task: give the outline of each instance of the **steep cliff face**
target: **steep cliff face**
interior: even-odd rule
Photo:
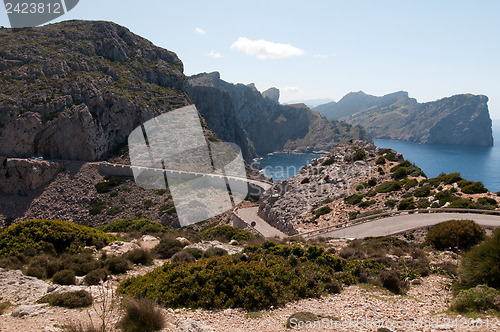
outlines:
[[[190,104],[185,89],[186,83],[182,63],[174,53],[155,46],[150,42],[113,23],[85,21],[70,21],[15,32],[9,29],[0,30],[1,49],[0,58],[0,155],[11,157],[28,157],[32,155],[42,155],[53,159],[99,160],[125,142],[129,133],[139,124],[167,111]]]
[[[318,106],[314,109],[331,119],[339,119],[354,125],[361,125],[374,137],[408,141],[421,143],[489,146],[493,145],[491,121],[487,104],[488,100],[487,96],[466,94],[454,96],[427,103],[419,103],[414,99],[409,97],[407,92],[399,92],[380,97],[371,96],[360,92],[348,94],[337,103],[331,103]]]
[[[253,157],[276,151],[308,151],[329,150],[339,143],[353,138],[370,139],[362,129],[339,123],[329,121],[303,104],[291,105],[282,105],[278,104],[279,92],[272,88],[262,95],[253,85],[231,84],[220,79],[219,72],[205,73],[190,77],[188,90],[198,109],[205,119],[210,127],[221,139],[239,144],[242,149],[244,157],[248,160]]]

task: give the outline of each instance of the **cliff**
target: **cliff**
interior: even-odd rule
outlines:
[[[0,58],[0,156],[15,157],[25,157],[40,155],[55,159],[86,160],[97,160],[105,158],[110,152],[125,144],[128,135],[136,126],[164,112],[190,104],[186,91],[186,82],[181,61],[174,53],[156,46],[147,40],[132,33],[124,27],[109,22],[91,21],[69,21],[15,32],[10,29],[0,29],[1,50]]]
[[[275,151],[296,151],[300,152],[326,150],[331,150],[336,144],[353,139],[370,139],[361,128],[333,121],[329,121],[303,104],[289,105],[282,105],[278,104],[279,90],[273,88],[266,91],[262,94],[253,85],[233,84],[221,80],[218,72],[198,74],[189,78],[189,94],[212,130],[223,140],[236,143],[241,147],[246,160]]]
[[[354,125],[359,125],[363,127],[375,138],[382,138],[422,143],[481,146],[493,146],[493,141],[491,121],[487,104],[488,100],[487,96],[467,94],[457,95],[432,102],[419,103],[414,99],[409,97],[407,92],[398,92],[381,97],[376,97],[360,92],[348,94],[338,102],[321,105],[314,109],[330,119],[341,120]]]

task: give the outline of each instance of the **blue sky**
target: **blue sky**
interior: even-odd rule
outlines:
[[[338,100],[348,92],[362,90],[367,93],[378,95],[404,90],[421,102],[434,100],[459,93],[486,94],[490,99],[489,106],[492,118],[500,119],[500,37],[500,1],[426,1],[388,1],[298,1],[266,0],[239,1],[149,0],[141,1],[81,0],[79,4],[70,12],[59,19],[109,20],[125,26],[133,32],[177,53],[184,63],[187,76],[201,72],[219,71],[223,80],[235,83],[254,83],[262,91],[273,86],[280,88],[282,102],[320,98]],[[10,26],[4,9],[0,11],[0,25]]]

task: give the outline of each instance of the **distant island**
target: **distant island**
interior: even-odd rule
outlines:
[[[409,97],[408,92],[402,91],[378,97],[360,91],[349,93],[337,102],[331,102],[313,108],[330,120],[341,120],[353,125],[359,125],[366,129],[374,138],[389,139],[421,143],[458,145],[469,146],[493,146],[492,123],[487,104],[488,98],[483,95],[461,94],[431,102],[423,103],[418,103],[416,99]]]

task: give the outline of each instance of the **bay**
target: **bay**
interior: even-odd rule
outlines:
[[[300,169],[311,162],[312,160],[321,156],[321,154],[311,153],[272,153],[260,158],[254,159],[252,165],[258,165],[262,170],[263,175],[276,181],[287,179],[297,174]]]
[[[434,177],[443,172],[445,173],[460,172],[463,178],[472,181],[482,181],[487,189],[493,192],[500,191],[500,120],[493,121],[493,133],[495,145],[491,147],[463,146],[447,145],[423,144],[400,141],[380,139],[374,139],[375,145],[384,148],[391,148],[402,154],[408,160],[412,161],[423,170],[428,177]]]

